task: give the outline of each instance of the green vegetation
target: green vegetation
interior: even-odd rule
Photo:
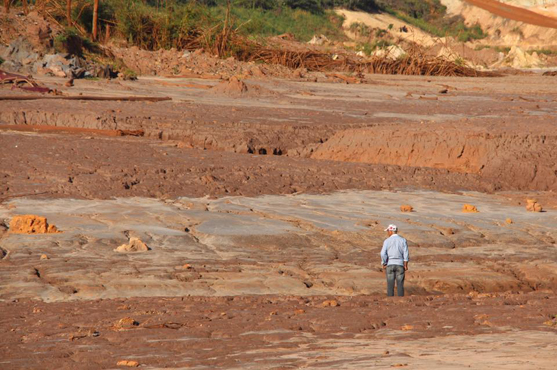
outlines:
[[[530,54],[532,54],[535,52],[540,55],[542,54],[545,55],[549,56],[553,56],[557,55],[557,50],[545,49],[533,49],[526,51]]]
[[[446,18],[446,8],[437,0],[230,0],[231,10],[227,18],[227,0],[102,0],[99,12],[99,34],[101,39],[109,27],[111,35],[116,35],[128,41],[130,45],[135,45],[149,50],[176,48],[180,49],[197,47],[201,45],[192,45],[192,40],[202,40],[203,45],[213,45],[222,36],[225,22],[231,32],[254,39],[291,32],[298,41],[307,41],[317,34],[322,34],[333,40],[343,40],[345,37],[341,27],[342,19],[331,10],[335,7],[368,10],[383,10],[411,24],[439,37],[450,35],[464,41],[483,38],[485,35],[479,26],[467,27],[459,17]],[[92,23],[93,0],[73,0],[73,15],[75,29],[69,29],[57,43],[67,49],[73,43],[79,44],[74,34],[82,35],[92,33]],[[360,35],[372,35],[372,30],[362,25],[357,25]],[[66,22],[63,9],[54,15],[60,23]],[[377,30],[374,35],[377,39],[383,37],[387,30]],[[84,48],[88,40],[82,38]]]
[[[231,12],[234,25],[240,34],[251,37],[270,36],[286,33],[291,33],[298,41],[309,41],[313,36],[322,34],[328,37],[329,39],[340,40],[345,38],[342,28],[343,18],[331,11],[319,13],[315,13],[299,8],[293,9],[289,7],[278,8],[270,10],[251,8],[234,7]],[[225,6],[208,8],[214,20],[224,19],[225,13]]]

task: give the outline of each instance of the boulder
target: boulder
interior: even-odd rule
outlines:
[[[476,206],[475,206],[468,204],[464,204],[463,207],[462,212],[467,213],[478,213],[479,211]]]
[[[145,252],[150,250],[150,248],[143,242],[138,238],[134,238],[132,237],[127,244],[123,244],[116,248],[115,251],[120,253],[135,252]]]
[[[543,210],[543,209],[542,205],[537,202],[537,200],[533,199],[528,199],[527,202],[526,206],[526,210],[530,212],[542,212]]]
[[[31,215],[20,215],[12,218],[9,229],[10,233],[25,234],[33,234],[56,233],[61,232],[53,225],[49,225],[46,218],[41,216]]]
[[[403,212],[413,212],[413,207],[409,205],[403,205],[400,207],[400,211]]]

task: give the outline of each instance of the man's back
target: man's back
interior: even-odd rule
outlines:
[[[383,246],[381,253],[381,258],[384,265],[397,265],[404,266],[404,262],[407,262],[409,259],[409,254],[407,240],[397,234],[393,234],[388,238],[384,241]]]

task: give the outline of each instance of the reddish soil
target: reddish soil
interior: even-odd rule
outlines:
[[[143,367],[260,369],[409,367],[418,369],[467,367],[482,362],[493,368],[550,368],[554,360],[557,305],[555,267],[556,142],[557,90],[548,77],[536,76],[467,79],[388,76],[364,76],[360,84],[330,83],[324,74],[315,81],[244,80],[214,88],[220,80],[144,78],[137,81],[75,81],[75,87],[65,88],[63,79],[45,79],[41,81],[69,96],[170,96],[173,101],[149,102],[40,100],[0,102],[0,249],[1,279],[0,328],[1,368],[95,369],[116,367],[119,361],[136,361]],[[372,294],[384,290],[384,273],[376,266],[384,225],[396,220],[413,248],[406,299],[388,299]],[[8,233],[9,220],[18,214],[38,214],[59,227],[62,233],[33,235]],[[149,251],[120,253],[113,250],[137,237],[150,247]],[[348,191],[322,196],[235,198],[271,194],[330,193]],[[522,203],[535,197],[547,212],[527,212]],[[462,213],[462,204],[477,205],[478,213]],[[413,205],[414,212],[399,212],[403,204]],[[372,194],[352,190],[394,190]],[[3,88],[1,95],[12,96],[18,93]],[[468,189],[484,193],[461,194]],[[144,136],[119,136],[142,132]]]
[[[0,345],[11,350],[3,353],[1,361],[3,369],[37,368],[64,369],[111,369],[121,360],[138,361],[141,366],[151,368],[237,368],[282,369],[315,367],[322,368],[361,368],[364,357],[387,368],[403,363],[410,365],[427,353],[440,350],[444,337],[464,336],[471,339],[478,335],[497,334],[509,344],[513,345],[512,332],[531,329],[554,334],[551,324],[557,308],[557,298],[551,293],[528,294],[456,295],[388,299],[376,296],[330,297],[251,296],[208,298],[203,297],[114,299],[84,302],[46,303],[26,300],[0,303],[3,314],[0,323]],[[374,343],[365,356],[337,360],[350,352],[343,344],[351,342],[358,346]],[[410,350],[417,343],[421,348],[419,356],[409,356]],[[482,344],[483,353],[493,347],[488,340]],[[472,354],[480,362],[482,350]],[[522,334],[522,341],[526,341],[529,334]],[[395,346],[389,339],[396,340]]]

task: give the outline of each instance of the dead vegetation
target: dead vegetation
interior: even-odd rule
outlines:
[[[409,51],[403,56],[397,59],[393,59],[386,56],[374,56],[363,60],[356,56],[346,53],[333,54],[314,50],[297,51],[268,47],[244,40],[237,40],[234,55],[239,60],[249,62],[261,62],[271,64],[280,64],[292,69],[304,68],[310,71],[324,72],[329,71],[336,71],[360,73],[438,76],[488,77],[497,75],[491,72],[484,72],[438,57],[430,57],[421,49],[416,47]]]

